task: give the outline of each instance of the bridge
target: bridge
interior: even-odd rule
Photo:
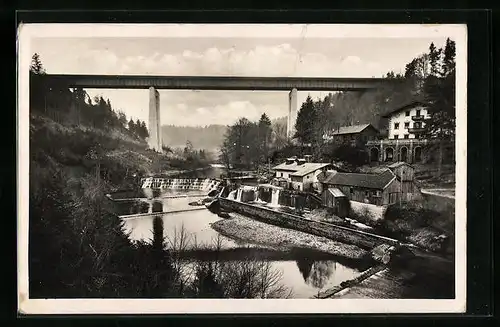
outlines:
[[[150,133],[149,146],[157,151],[162,152],[162,143],[160,129],[160,101],[158,89],[166,89],[179,90],[183,89],[194,90],[244,90],[267,91],[289,91],[289,110],[287,126],[287,136],[292,137],[297,115],[297,90],[320,91],[360,91],[378,88],[395,81],[381,78],[338,78],[316,77],[245,77],[223,76],[160,76],[138,75],[86,75],[48,74],[33,76],[45,85],[64,85],[65,87],[82,88],[131,89],[149,89],[149,127]]]

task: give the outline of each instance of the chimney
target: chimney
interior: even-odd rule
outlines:
[[[306,162],[310,163],[312,159],[312,155],[304,155],[304,160],[305,158]]]
[[[299,159],[296,160],[297,164],[298,165],[302,165],[306,163],[306,159],[301,159],[303,158]]]
[[[295,158],[288,158],[287,157],[286,162],[287,165],[292,164],[295,162]]]

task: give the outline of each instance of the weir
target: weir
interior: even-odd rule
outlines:
[[[212,190],[217,189],[220,184],[220,181],[213,179],[190,179],[172,178],[152,177],[148,177],[143,180],[142,184],[142,188],[145,189],[151,188],[152,189],[160,189],[183,190],[199,190],[205,192],[209,192]]]

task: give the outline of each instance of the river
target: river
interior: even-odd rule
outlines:
[[[227,174],[227,169],[218,165],[210,165],[204,169],[200,169],[191,171],[186,171],[172,175],[172,177],[181,178],[220,178],[221,176],[222,175]]]
[[[259,260],[264,260],[271,263],[272,268],[281,272],[281,283],[292,290],[294,298],[308,298],[315,295],[320,291],[327,289],[339,284],[344,281],[355,277],[361,272],[354,267],[349,267],[339,264],[323,254],[310,250],[281,252],[276,249],[267,248],[261,245],[251,244],[231,239],[223,236],[211,228],[210,224],[222,218],[202,208],[203,210],[163,214],[162,219],[164,223],[164,235],[167,241],[167,247],[179,236],[182,228],[189,237],[191,248],[194,244],[201,245],[212,245],[217,237],[221,242],[221,248],[231,253],[227,260],[248,260],[250,255],[254,252],[269,250],[273,255],[260,255]],[[122,218],[124,223],[124,229],[132,241],[141,240],[150,241],[152,237],[153,216],[135,216],[137,217]],[[194,201],[194,198],[152,199],[156,203],[154,212],[159,212],[173,209],[194,208],[187,203]],[[137,210],[143,210],[136,206]]]

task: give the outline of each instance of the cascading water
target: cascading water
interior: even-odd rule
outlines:
[[[173,179],[171,182],[171,187],[172,189],[176,189],[177,188],[179,183],[178,179]]]
[[[271,203],[268,205],[274,207],[279,207],[279,200],[280,190],[278,189],[273,189],[271,195]]]
[[[203,190],[208,190],[210,183],[210,179],[206,178],[208,179],[205,179],[202,183],[201,187],[199,187]]]
[[[228,194],[227,198],[232,200],[236,200],[237,191],[239,190],[234,190],[232,191]]]
[[[218,198],[222,197],[223,192],[224,194],[225,187],[222,187],[221,191],[218,193],[216,197]]]
[[[240,187],[237,191],[236,197],[236,201],[241,202],[243,190]]]
[[[153,191],[152,189],[148,187],[149,188],[143,188],[143,194],[144,194],[146,198],[151,199],[154,197]]]
[[[262,200],[260,197],[260,195],[259,188],[256,188],[255,192],[255,196],[254,201],[255,203],[266,204],[267,202]]]

